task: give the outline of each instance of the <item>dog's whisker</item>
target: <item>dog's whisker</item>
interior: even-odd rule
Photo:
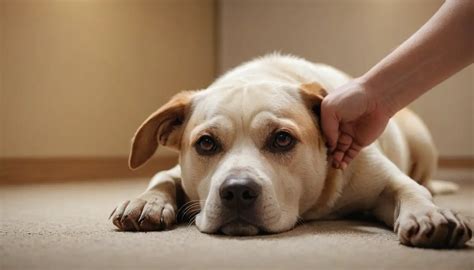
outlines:
[[[188,206],[187,208],[182,211],[183,215],[185,215],[190,211],[199,210],[200,208],[200,206],[198,205],[190,205],[192,206]]]
[[[180,220],[190,220],[195,216],[202,210],[198,201],[193,201],[193,203],[188,203],[188,204],[178,215]]]
[[[182,210],[184,208],[190,205],[196,204],[200,204],[198,203],[205,201],[203,200],[191,200],[187,202],[182,205],[178,210],[178,212]]]
[[[199,214],[199,212],[195,212],[193,216],[191,216],[187,223],[187,226],[192,226],[194,224],[197,214]]]
[[[192,200],[188,201],[181,206],[181,208],[182,208],[191,204],[200,203],[200,202],[204,202],[206,200]]]
[[[200,210],[200,202],[204,201],[202,200],[194,200],[186,203],[183,206],[182,205],[178,211],[178,218],[181,219],[185,219],[187,214],[191,211]]]

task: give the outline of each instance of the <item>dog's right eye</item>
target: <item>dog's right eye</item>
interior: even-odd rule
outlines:
[[[195,144],[195,148],[198,154],[203,155],[212,155],[218,152],[220,148],[220,147],[216,140],[210,136],[209,135],[205,135],[201,137],[200,137],[196,143]]]

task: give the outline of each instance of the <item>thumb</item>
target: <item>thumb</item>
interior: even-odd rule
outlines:
[[[336,114],[329,103],[327,97],[322,101],[321,110],[321,123],[323,132],[329,145],[331,151],[333,151],[337,144],[339,133],[339,120]]]

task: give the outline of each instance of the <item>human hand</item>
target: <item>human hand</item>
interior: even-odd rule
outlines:
[[[321,107],[321,119],[323,132],[326,137],[329,149],[329,153],[332,158],[332,167],[345,169],[348,165],[357,155],[361,149],[375,141],[381,134],[384,130],[391,116],[387,109],[381,104],[375,93],[357,79],[355,79],[337,89],[324,98]]]

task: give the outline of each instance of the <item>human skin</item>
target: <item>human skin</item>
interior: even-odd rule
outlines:
[[[470,64],[474,62],[474,0],[447,0],[427,23],[422,26],[417,32],[363,75],[338,88],[324,99],[321,108],[322,126],[330,151],[333,167],[345,169],[348,165],[357,155],[361,149],[375,141],[383,132],[388,121],[394,114],[433,87]]]

